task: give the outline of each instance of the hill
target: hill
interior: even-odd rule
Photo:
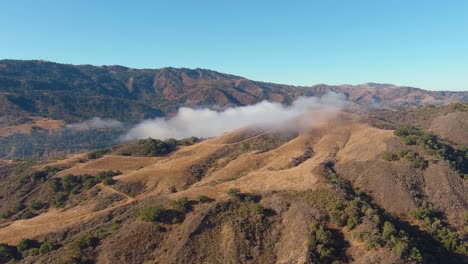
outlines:
[[[222,107],[254,104],[263,100],[285,103],[289,103],[298,96],[319,96],[331,91],[344,93],[353,103],[364,106],[396,107],[468,101],[468,92],[435,92],[414,88],[370,83],[356,86],[345,85],[335,86],[321,84],[308,87],[301,87],[260,82],[204,69],[179,69],[173,68],[151,69],[135,69],[119,66],[69,65],[43,61],[0,60],[0,116],[39,116],[69,122],[81,121],[95,117],[108,118],[134,123],[146,118],[161,116],[175,111],[182,106],[196,107],[205,106],[218,106]]]
[[[2,182],[0,210],[5,218],[0,224],[0,241],[5,242],[0,248],[3,259],[16,259],[22,263],[117,263],[222,263],[226,262],[245,263],[462,263],[467,261],[468,186],[463,174],[463,166],[457,168],[458,161],[467,164],[467,150],[417,128],[405,126],[390,130],[372,126],[374,118],[344,112],[302,131],[243,129],[200,142],[193,140],[181,142],[144,140],[98,152],[73,155],[62,160],[34,162],[5,161],[1,167]]]

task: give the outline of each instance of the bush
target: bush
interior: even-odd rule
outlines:
[[[107,176],[105,179],[104,177],[103,184],[107,185],[111,185],[115,183],[115,181],[111,176]]]
[[[336,249],[334,247],[337,243],[330,230],[315,221],[313,221],[310,226],[311,234],[309,241],[311,252],[320,262],[318,263],[332,263],[333,258],[337,258],[335,253]]]
[[[393,250],[398,256],[403,257],[408,252],[409,246],[407,242],[402,241],[398,240],[394,246],[393,245]]]
[[[240,189],[238,188],[231,188],[230,190],[229,188],[228,195],[229,195],[233,197],[238,198],[240,194]]]
[[[196,198],[197,202],[201,204],[204,203],[208,203],[213,201],[214,200],[206,196],[202,195],[201,195]]]
[[[161,205],[157,204],[152,206],[141,209],[140,214],[140,219],[143,221],[150,222],[154,222],[159,221],[164,211],[164,207]]]
[[[414,219],[418,220],[422,220],[433,215],[434,214],[432,210],[426,207],[422,207],[422,206],[415,209],[409,213],[409,216]]]
[[[398,158],[397,154],[396,154],[392,152],[384,152],[382,156],[383,159],[387,161],[393,161],[398,159]]]
[[[38,215],[32,212],[28,209],[26,209],[20,213],[19,218],[22,219],[29,219],[34,217]]]
[[[262,215],[264,212],[264,208],[259,204],[254,204],[250,207],[250,211],[254,214],[258,215]]]
[[[149,138],[145,140],[141,140],[139,143],[143,145],[143,155],[150,156],[159,156],[168,154],[176,149],[177,143],[178,142],[174,139],[170,139],[163,141],[155,139]]]
[[[421,254],[419,250],[417,248],[413,247],[414,248],[411,248],[409,255],[409,259],[417,263],[422,263],[423,259]]]
[[[48,208],[49,205],[48,204],[43,202],[39,202],[35,200],[30,203],[29,207],[34,210],[39,210],[44,208]]]
[[[27,239],[23,239],[18,243],[17,248],[20,251],[24,251],[33,248],[38,248],[39,246],[39,242],[37,240]]]
[[[90,189],[98,183],[98,180],[93,177],[87,179],[86,180],[83,184],[83,188],[88,190]]]
[[[177,200],[171,200],[170,203],[171,207],[175,210],[184,213],[188,212],[191,208],[189,201],[187,197],[183,197]]]
[[[55,249],[55,245],[51,242],[50,241],[46,241],[40,246],[39,251],[40,254],[44,254],[49,252]]]
[[[28,255],[31,256],[36,256],[40,254],[39,249],[35,248],[34,248],[32,250],[31,248],[28,252]]]
[[[88,153],[87,157],[89,158],[87,159],[96,159],[101,158],[101,157],[109,152],[109,149],[101,149],[103,150],[99,150]]]
[[[389,241],[391,237],[396,235],[397,232],[396,231],[395,226],[391,223],[385,220],[382,232],[382,238],[387,241]]]
[[[62,193],[57,193],[51,197],[51,203],[53,207],[59,208],[64,206],[68,198],[66,194]]]

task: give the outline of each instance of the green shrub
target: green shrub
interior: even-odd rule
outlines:
[[[176,149],[177,145],[177,141],[174,139],[170,139],[163,141],[155,139],[149,138],[145,140],[142,140],[138,143],[143,145],[143,155],[150,156],[159,156],[168,154]]]
[[[201,195],[196,198],[197,202],[201,204],[204,203],[208,203],[213,201],[214,200],[206,196],[202,195]]]
[[[228,190],[228,195],[232,196],[233,197],[238,198],[240,194],[240,189],[238,188],[232,188]]]
[[[171,200],[170,202],[170,206],[175,210],[184,213],[188,212],[191,208],[189,201],[187,197],[183,197],[177,200]]]
[[[19,216],[20,219],[29,219],[34,217],[38,215],[32,212],[28,209],[26,209],[20,213]]]
[[[382,158],[387,161],[393,161],[398,159],[398,158],[397,154],[396,154],[392,152],[387,152],[387,151],[383,153]]]
[[[57,193],[51,197],[51,203],[53,207],[59,208],[64,206],[68,198],[68,196],[66,194],[62,193]]]
[[[23,239],[18,243],[17,248],[20,251],[24,251],[32,248],[36,248],[39,247],[39,242],[37,240],[29,239]]]
[[[83,184],[83,188],[88,190],[90,189],[98,183],[98,180],[93,177],[87,179],[86,180]]]
[[[150,222],[154,222],[158,221],[164,212],[164,208],[162,205],[158,204],[144,208],[140,210],[140,219],[143,221]]]
[[[400,241],[397,241],[395,245],[394,245],[392,249],[398,256],[403,257],[408,252],[409,246],[407,242],[402,241],[398,240]]]
[[[264,209],[261,205],[256,203],[257,204],[253,204],[250,208],[250,211],[254,214],[258,215],[262,215],[264,213]]]
[[[417,248],[414,247],[410,249],[409,255],[409,259],[414,262],[418,263],[422,263],[423,261],[423,260],[422,256],[420,252]]]
[[[28,251],[28,256],[36,256],[40,254],[39,249],[35,248],[31,249]]]
[[[49,205],[47,203],[41,202],[34,200],[30,203],[29,208],[30,208],[34,210],[42,210],[40,209],[48,208]]]
[[[87,157],[89,158],[87,159],[96,159],[101,158],[101,157],[109,152],[109,149],[101,149],[103,150],[99,150],[88,153]]]
[[[421,206],[411,211],[409,214],[410,217],[417,220],[422,220],[433,215],[434,214],[432,210],[426,207]]]
[[[49,241],[45,241],[44,244],[43,242],[39,248],[39,252],[40,254],[44,254],[49,252],[55,249],[55,245],[51,242]]]
[[[108,176],[104,178],[103,183],[103,184],[107,185],[111,185],[115,183],[115,180],[110,176]]]
[[[382,238],[387,241],[389,241],[391,237],[396,235],[397,232],[394,225],[391,223],[387,221],[385,221],[383,227],[382,234]]]

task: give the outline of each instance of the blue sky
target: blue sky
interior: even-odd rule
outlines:
[[[23,59],[41,59],[59,62],[77,64],[111,65],[117,64],[138,68],[158,68],[168,66],[195,68],[200,67],[238,75],[257,80],[298,85],[310,85],[318,83],[333,84],[375,82],[414,86],[434,90],[468,90],[468,1],[371,0],[283,1],[203,1],[124,1],[52,0],[46,1],[0,0],[0,58]]]

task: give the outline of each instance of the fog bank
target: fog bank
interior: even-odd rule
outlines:
[[[299,97],[292,104],[288,106],[273,102],[263,101],[254,105],[247,106],[233,107],[220,111],[216,111],[208,108],[196,109],[184,107],[180,108],[175,116],[169,119],[159,118],[144,121],[129,130],[127,134],[122,137],[123,140],[131,140],[151,137],[157,139],[162,139],[173,138],[180,139],[192,136],[201,137],[213,137],[239,128],[251,126],[260,127],[278,125],[286,121],[311,113],[310,118],[306,118],[307,122],[314,122],[314,116],[321,116],[339,112],[345,105],[345,99],[344,95],[335,93],[328,93],[321,97]]]

